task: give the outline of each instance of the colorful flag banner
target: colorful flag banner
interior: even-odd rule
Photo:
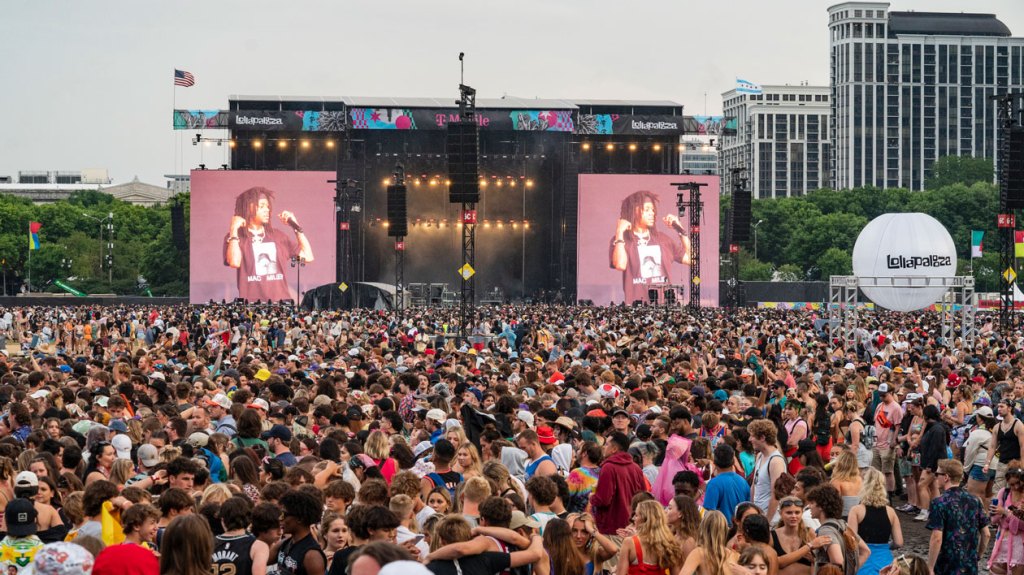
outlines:
[[[1015,257],[1020,258],[1024,257],[1024,231],[1014,231],[1015,251]]]
[[[735,92],[742,94],[762,94],[763,90],[760,84],[737,78]]]
[[[41,227],[41,223],[35,222],[29,222],[29,250],[36,250],[40,249],[40,242],[39,238],[38,233]]]
[[[971,258],[979,258],[983,256],[983,239],[984,231],[978,230],[972,230],[971,235]]]

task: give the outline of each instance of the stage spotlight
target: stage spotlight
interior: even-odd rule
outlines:
[[[677,149],[677,150],[681,152],[682,151],[685,149],[684,144],[678,144]]]
[[[450,186],[452,182],[451,181],[450,179],[446,179],[445,178],[444,183],[446,186]]]
[[[503,184],[502,185],[502,180],[498,179],[497,181],[496,179],[496,186],[500,188]]]
[[[634,143],[630,143],[632,144],[629,144],[629,150],[632,151],[636,151],[637,147],[638,146]]]
[[[514,229],[518,229],[518,222],[517,222],[513,220],[512,223],[513,230]]]
[[[330,149],[335,147],[335,142],[332,140],[327,140],[326,143],[326,147]]]
[[[503,221],[499,220],[497,222],[497,227],[499,228],[503,228],[504,226],[504,225]]]
[[[310,148],[311,144],[309,140],[302,140],[301,145],[302,149],[306,149]]]
[[[615,145],[611,143],[609,143],[605,145],[607,151],[614,151],[615,147]]]
[[[532,179],[527,179],[525,185],[529,188],[533,187],[534,183]]]
[[[516,183],[515,179],[511,178],[510,178],[508,182],[508,185],[512,187],[513,187],[517,184]]]
[[[229,140],[229,146],[230,148],[234,148],[238,145],[237,144],[235,140],[231,140],[230,142]]]
[[[438,182],[437,181],[436,179],[432,179],[429,181],[429,185],[432,186],[436,186]]]
[[[487,187],[487,183],[486,179],[482,178],[481,178],[479,182],[479,186],[482,188],[486,188]]]
[[[525,230],[530,228],[530,224],[528,220],[524,220],[523,225]]]
[[[489,228],[491,227],[491,223],[490,220],[485,220],[484,222],[484,226],[485,228]]]
[[[582,145],[583,152],[584,151],[589,151],[591,147],[590,143],[588,142],[584,142]]]
[[[382,182],[384,186],[389,186],[391,183],[391,179],[389,178],[385,178]]]
[[[253,140],[252,143],[253,148],[258,149],[262,147],[262,142],[259,140]]]
[[[653,151],[657,152],[661,151],[661,145],[659,144],[654,144],[653,147]]]
[[[287,145],[287,141],[283,140],[279,140],[277,143],[277,146],[282,149],[286,148],[288,144]]]
[[[382,227],[387,228],[390,226],[389,221],[385,220],[382,224]]]
[[[421,184],[421,180],[418,178],[417,177],[414,181],[414,184],[418,186],[419,185]]]

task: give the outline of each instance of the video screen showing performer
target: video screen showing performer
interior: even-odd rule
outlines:
[[[264,187],[251,187],[237,196],[228,231],[224,239],[224,265],[237,269],[238,297],[251,301],[277,301],[298,298],[290,286],[285,271],[290,266],[292,258],[298,257],[305,263],[314,262],[314,256],[310,243],[293,212],[285,210],[277,214],[276,219],[282,224],[281,228],[275,226],[274,208],[275,192]]]
[[[672,230],[664,233],[658,226],[658,197],[650,191],[640,190],[629,195],[622,201],[619,218],[610,244],[610,267],[623,272],[622,277],[625,303],[630,304],[636,301],[650,302],[648,288],[655,286],[672,284],[672,262],[688,266],[691,262],[691,244],[677,216],[671,213],[664,216],[661,221]]]

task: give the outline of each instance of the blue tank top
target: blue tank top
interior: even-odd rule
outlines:
[[[533,462],[526,467],[525,471],[525,475],[526,481],[529,481],[534,475],[537,469],[542,462],[547,461],[553,461],[551,457],[547,455],[544,455]]]

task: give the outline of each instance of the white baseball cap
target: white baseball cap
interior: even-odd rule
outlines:
[[[526,423],[528,427],[533,428],[535,423],[535,419],[533,414],[530,411],[521,410],[516,413],[516,418]]]
[[[131,439],[126,435],[122,434],[118,434],[111,440],[111,444],[115,449],[117,458],[124,459],[129,459],[132,445]]]
[[[447,420],[447,415],[444,411],[440,409],[435,408],[428,410],[426,415],[426,419],[435,421],[443,423]]]

